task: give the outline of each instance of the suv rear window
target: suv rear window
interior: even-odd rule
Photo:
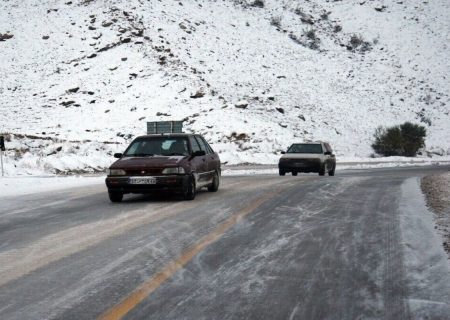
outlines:
[[[322,145],[320,144],[292,144],[287,151],[287,153],[303,153],[303,154],[307,153],[318,154],[322,154],[323,152]]]
[[[187,139],[183,137],[154,137],[152,138],[146,138],[140,139],[133,141],[129,148],[125,152],[124,156],[136,156],[134,157],[160,155],[166,156],[181,155],[185,156],[189,154],[188,150],[188,146]]]

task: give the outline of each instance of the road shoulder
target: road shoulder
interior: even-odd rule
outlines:
[[[422,192],[425,194],[428,207],[433,211],[438,232],[443,236],[443,245],[450,259],[450,172],[445,172],[447,173],[431,175],[422,178],[421,183]]]
[[[400,223],[404,248],[404,255],[405,265],[407,272],[406,278],[408,283],[409,293],[409,304],[414,319],[445,319],[450,313],[450,269],[447,257],[442,247],[442,239],[440,235],[436,233],[432,216],[426,206],[425,198],[420,189],[420,181],[416,178],[410,178],[403,183],[402,188],[402,197],[400,200]]]

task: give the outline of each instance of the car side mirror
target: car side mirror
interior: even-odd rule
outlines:
[[[332,153],[333,152],[327,151],[323,153],[325,154],[323,155],[330,155],[331,157]]]
[[[285,151],[281,151],[281,154],[286,154],[286,152]]]
[[[115,153],[114,156],[114,158],[122,158],[123,154],[121,153]]]
[[[206,152],[202,150],[198,150],[200,151],[196,151],[192,153],[192,157],[194,157],[205,156],[206,154]]]

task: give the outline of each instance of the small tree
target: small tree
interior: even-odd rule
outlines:
[[[375,140],[372,147],[376,153],[386,156],[404,156],[411,157],[415,156],[420,148],[424,147],[425,143],[426,131],[425,127],[415,124],[406,121],[403,125],[386,128],[382,127],[377,128],[374,135]]]
[[[426,129],[422,126],[408,122],[406,122],[400,126],[401,131],[403,140],[403,152],[405,156],[410,157],[416,156],[419,149],[425,146]]]

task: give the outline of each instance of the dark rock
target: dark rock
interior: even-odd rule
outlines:
[[[79,91],[79,87],[75,87],[75,88],[68,89],[67,91],[70,93],[77,93]]]
[[[98,55],[94,53],[88,56],[86,57],[90,59],[91,59],[96,57]]]
[[[44,40],[48,40],[49,38],[49,36],[47,35],[45,35],[41,38]]]
[[[237,103],[235,105],[236,108],[245,109],[247,108],[249,104],[248,103],[246,100],[242,100]]]
[[[3,34],[0,33],[0,41],[5,41],[14,37],[12,34],[7,34],[9,33]]]
[[[197,98],[201,98],[205,96],[205,94],[202,90],[198,90],[195,94],[191,95],[190,98],[197,99]]]
[[[277,111],[283,114],[285,113],[285,110],[283,108],[279,107],[280,108],[276,108]]]
[[[121,38],[121,42],[123,43],[127,43],[131,42],[131,38]]]
[[[67,107],[75,103],[75,101],[71,100],[67,101],[64,101],[60,103],[62,105],[66,107]]]

